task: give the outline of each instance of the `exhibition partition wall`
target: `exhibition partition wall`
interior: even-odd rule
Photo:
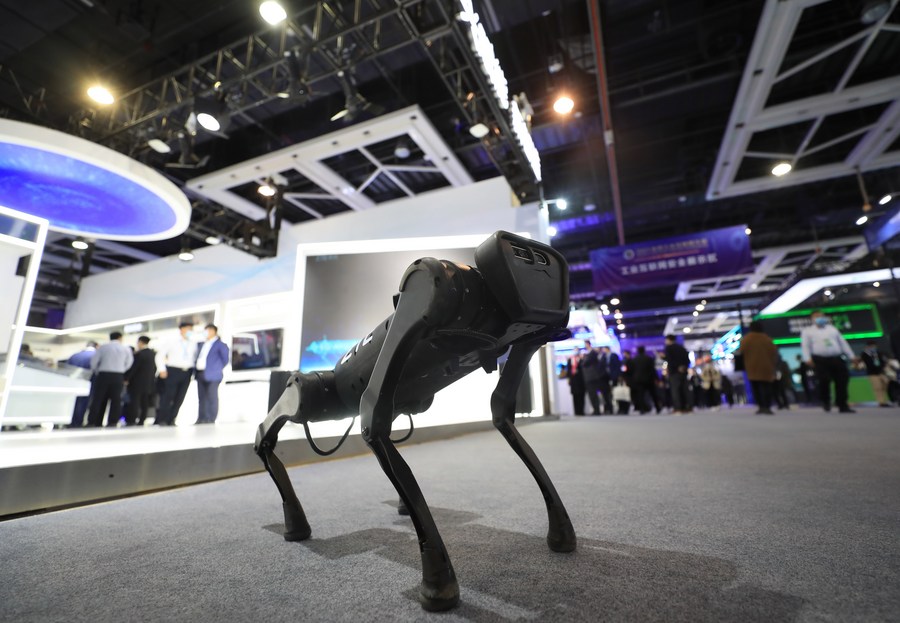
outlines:
[[[546,213],[535,204],[518,207],[505,179],[496,178],[466,186],[444,189],[384,204],[374,209],[338,215],[287,227],[281,233],[278,257],[261,260],[223,245],[197,249],[190,263],[166,258],[89,277],[82,282],[79,298],[67,307],[65,322],[67,330],[81,325],[120,324],[124,318],[171,315],[174,309],[217,307],[220,336],[238,357],[238,363],[227,369],[221,397],[220,421],[258,421],[266,414],[268,376],[273,369],[295,370],[301,367],[303,328],[307,304],[323,304],[321,292],[312,297],[304,297],[309,259],[339,256],[350,264],[333,274],[323,291],[341,296],[326,304],[325,313],[335,317],[335,331],[328,339],[352,341],[360,338],[391,312],[391,298],[396,292],[405,267],[417,257],[431,256],[471,262],[471,250],[498,229],[545,239]],[[376,270],[377,278],[362,271],[375,267],[373,261],[387,251],[407,254]],[[349,326],[337,321],[339,307],[348,305],[359,312],[359,322]],[[474,415],[473,405],[447,405],[448,422],[464,413]],[[490,419],[489,400],[478,398],[478,419]],[[497,377],[481,374],[481,382],[493,388]],[[444,421],[429,414],[424,426]],[[454,394],[469,394],[466,389],[454,386]],[[365,296],[357,288],[372,286]],[[533,404],[541,405],[542,396],[538,393]],[[358,262],[361,253],[374,254]],[[321,335],[309,340],[322,342]],[[441,408],[438,400],[432,410]]]
[[[48,224],[46,220],[34,217],[0,206],[0,291],[3,295],[0,299],[0,425],[2,423],[9,400],[18,357],[46,237]]]

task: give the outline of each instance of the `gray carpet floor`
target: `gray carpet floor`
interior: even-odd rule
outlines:
[[[290,472],[313,529],[313,539],[298,544],[282,541],[280,499],[267,474],[253,475],[0,523],[0,620],[9,621],[686,621],[900,621],[900,409],[869,409],[852,416],[800,410],[772,417],[752,416],[749,410],[682,416],[571,418],[521,427],[546,466],[570,512],[579,540],[575,554],[555,554],[545,546],[546,516],[540,494],[526,469],[497,433],[481,433],[444,441],[401,447],[427,497],[456,568],[461,590],[461,606],[446,614],[424,613],[415,598],[420,569],[415,536],[409,520],[395,514],[395,494],[372,455],[296,467]]]

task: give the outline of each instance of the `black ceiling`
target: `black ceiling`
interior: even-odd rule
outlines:
[[[359,93],[379,109],[392,110],[417,102],[475,179],[516,174],[515,154],[501,140],[491,146],[468,135],[468,122],[478,113],[465,103],[466,91],[452,93],[453,76],[442,73],[461,52],[442,27],[455,10],[451,0],[282,3],[311,31],[321,5],[333,9],[346,27],[359,17],[403,8],[395,24],[387,19],[377,35],[372,24],[317,49],[320,79],[311,82],[302,97],[260,102],[232,101],[243,110],[225,139],[198,135],[193,152],[208,159],[201,168],[167,168],[165,158],[143,147],[147,133],[131,143],[103,134],[84,96],[86,84],[99,79],[121,94],[146,84],[265,29],[254,0],[3,0],[0,4],[0,115],[79,133],[132,154],[178,182],[339,128],[330,115],[344,106],[344,95],[335,68],[351,66]],[[625,239],[631,242],[745,223],[752,227],[754,249],[860,234],[854,223],[862,202],[853,176],[710,202],[704,196],[764,4],[758,0],[599,0]],[[573,264],[586,262],[590,249],[618,244],[604,137],[588,2],[581,0],[484,0],[475,2],[514,93],[524,92],[534,109],[533,134],[543,162],[545,198],[566,197],[570,206],[564,215],[551,210],[551,219],[598,214],[594,227],[558,235],[553,242]],[[860,1],[832,0],[812,19],[803,21],[787,58],[805,59],[859,28]],[[62,239],[52,244],[42,271],[32,322],[41,322],[46,311],[64,303],[83,261]],[[182,242],[172,241],[97,248],[94,271],[178,252]],[[824,63],[816,73],[782,83],[774,98],[816,93],[833,80],[835,70]],[[871,75],[900,63],[900,31],[878,42],[864,71]],[[631,309],[670,308],[675,286],[630,296]],[[898,169],[865,174],[871,188],[900,189]],[[575,94],[576,113],[562,120],[551,108],[561,88]],[[833,135],[877,111],[862,110],[829,120]],[[591,289],[589,273],[573,274],[573,292]],[[657,334],[664,319],[645,313],[650,319],[638,330]],[[206,206],[194,215],[208,226],[215,221],[215,207]],[[552,59],[561,59],[564,69],[553,74],[547,69]],[[303,220],[310,215],[285,212],[287,221]],[[475,106],[485,106],[484,93],[475,93]],[[410,28],[429,37],[410,38]],[[746,297],[748,305],[758,304],[761,297]],[[224,227],[238,227],[234,220],[223,219]]]

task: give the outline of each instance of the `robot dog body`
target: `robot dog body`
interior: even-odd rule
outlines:
[[[273,451],[279,430],[288,421],[302,424],[360,416],[362,435],[400,496],[413,521],[419,541],[423,568],[420,601],[426,610],[443,610],[453,607],[459,600],[459,589],[447,551],[414,476],[390,439],[392,421],[401,413],[414,414],[428,410],[435,393],[481,367],[490,372],[497,368],[497,358],[509,353],[491,400],[493,423],[531,471],[545,499],[549,521],[547,543],[553,551],[570,552],[576,548],[576,535],[562,502],[539,460],[514,426],[515,395],[532,355],[545,343],[568,335],[568,268],[563,257],[550,247],[506,232],[497,232],[475,250],[476,268],[431,258],[418,259],[406,270],[394,302],[395,312],[352,348],[331,371],[292,375],[283,394],[259,428],[255,448],[282,494],[287,540],[305,540],[312,531],[283,466]]]

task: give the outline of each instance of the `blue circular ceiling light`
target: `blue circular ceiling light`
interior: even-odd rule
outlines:
[[[190,222],[191,205],[178,187],[145,165],[103,146],[55,130],[8,120],[0,120],[0,205],[48,219],[52,231],[107,240],[141,241],[170,239],[184,232]]]

